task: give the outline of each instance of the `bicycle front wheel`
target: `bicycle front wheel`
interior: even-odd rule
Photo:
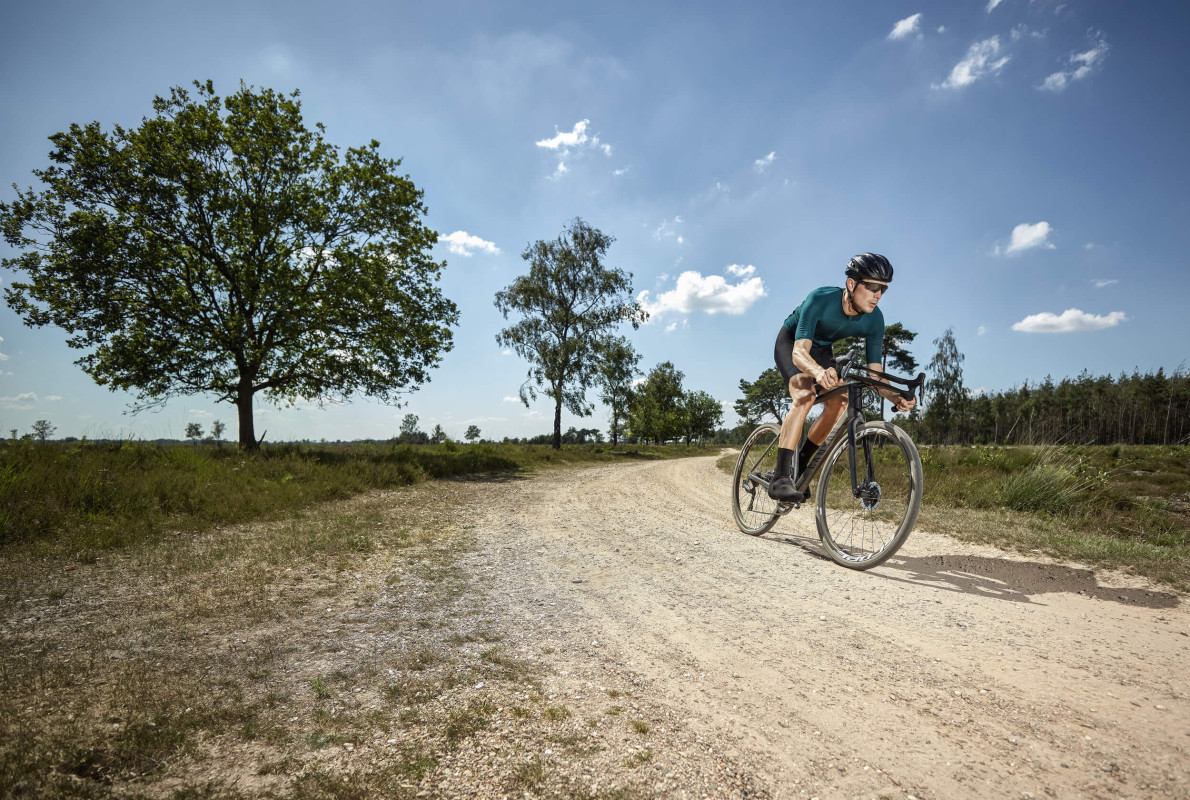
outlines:
[[[769,531],[779,519],[778,502],[768,496],[767,487],[759,481],[771,482],[775,470],[778,438],[780,433],[780,426],[769,423],[761,425],[752,432],[743,446],[734,471],[731,497],[733,516],[740,530],[750,535],[759,536]]]
[[[853,492],[847,436],[841,436],[824,459],[816,492],[816,523],[821,540],[829,557],[842,566],[859,570],[875,567],[894,555],[908,537],[920,512],[923,482],[920,456],[911,439],[897,426],[881,421],[871,421],[857,427],[854,473],[858,489]]]

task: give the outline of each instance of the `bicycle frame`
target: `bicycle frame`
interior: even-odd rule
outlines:
[[[863,414],[863,392],[866,387],[892,388],[892,382],[904,384],[907,388],[899,393],[907,399],[912,399],[924,386],[925,373],[919,373],[915,379],[902,378],[886,372],[873,370],[864,365],[853,364],[859,353],[859,348],[854,348],[845,355],[836,357],[837,373],[841,379],[851,381],[816,396],[816,403],[846,391],[848,398],[847,412],[835,424],[808,464],[801,468],[795,487],[804,497],[808,497],[810,484],[838,436],[845,431],[848,438],[848,452],[852,495],[858,498],[865,487],[873,481],[873,467],[871,455],[871,442],[867,439],[863,440],[866,469],[863,484],[859,481],[856,472],[856,440],[858,427],[866,419]],[[750,471],[749,477],[754,483],[768,490],[769,482],[762,476]],[[783,514],[799,503],[781,504],[779,508]]]

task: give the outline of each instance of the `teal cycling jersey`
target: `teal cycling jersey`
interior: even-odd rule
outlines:
[[[884,327],[884,318],[878,306],[872,312],[849,316],[844,313],[842,305],[843,289],[838,287],[822,287],[809,293],[803,302],[784,322],[784,327],[793,333],[794,340],[809,339],[815,345],[828,346],[839,340],[856,336],[865,336],[867,364],[881,364]]]

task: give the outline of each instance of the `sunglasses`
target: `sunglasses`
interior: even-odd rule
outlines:
[[[859,281],[859,283],[865,287],[869,292],[883,294],[888,290],[888,285],[880,283],[865,281]]]

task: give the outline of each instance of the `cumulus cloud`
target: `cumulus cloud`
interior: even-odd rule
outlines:
[[[701,311],[711,314],[722,312],[736,315],[744,313],[758,300],[766,295],[762,280],[758,277],[748,277],[734,284],[729,283],[722,275],[710,275],[703,277],[699,271],[685,271],[679,275],[673,289],[659,293],[654,300],[649,291],[642,291],[637,298],[653,320],[669,312],[687,314]]]
[[[38,396],[32,392],[11,396],[6,396],[0,397],[0,408],[19,411],[30,410],[36,407]]]
[[[994,75],[1000,72],[1010,59],[1010,56],[999,57],[1001,47],[998,35],[972,44],[964,58],[955,65],[947,79],[942,84],[934,84],[934,89],[956,89],[965,87],[984,77]]]
[[[499,248],[491,242],[470,234],[465,231],[459,230],[445,236],[440,237],[440,241],[447,242],[450,252],[461,256],[470,257],[475,251],[481,251],[495,255],[500,253]]]
[[[0,362],[3,362],[9,360],[9,356],[0,351]],[[2,345],[4,341],[3,337],[0,337],[0,345]]]
[[[62,396],[54,395],[48,395],[45,399],[51,402],[56,402],[62,400]]]
[[[1003,0],[989,0],[986,7],[986,12],[990,14]]]
[[[1028,316],[1013,325],[1012,330],[1030,333],[1061,333],[1094,331],[1116,326],[1128,320],[1123,311],[1113,311],[1106,315],[1093,315],[1072,307],[1059,315],[1048,312],[1044,312]]]
[[[520,403],[521,401],[519,397],[510,396],[506,396],[503,398],[503,402],[510,403]]]
[[[985,326],[982,325],[977,328],[977,335],[982,336],[986,334],[987,330]]]
[[[918,13],[897,22],[893,27],[887,38],[891,40],[896,40],[903,39],[916,33],[920,35],[920,25],[922,14]]]
[[[1070,82],[1084,79],[1101,66],[1107,55],[1110,48],[1105,38],[1097,34],[1092,48],[1084,52],[1075,54],[1069,57],[1066,68],[1048,76],[1038,88],[1042,90],[1057,92],[1063,91]]]
[[[1033,224],[1022,223],[1014,227],[1009,245],[1003,250],[998,244],[993,251],[994,255],[1014,255],[1027,250],[1036,248],[1055,249],[1055,245],[1048,240],[1052,229],[1049,223],[1044,221]]]
[[[1104,288],[1119,283],[1119,279],[1095,279],[1091,281],[1095,288]]]
[[[732,264],[727,267],[726,270],[729,274],[736,276],[743,277],[752,276],[755,272],[755,267],[752,265],[745,266],[737,264]]]
[[[763,157],[755,160],[753,166],[754,170],[758,173],[763,173],[774,161],[776,157],[775,150]]]

